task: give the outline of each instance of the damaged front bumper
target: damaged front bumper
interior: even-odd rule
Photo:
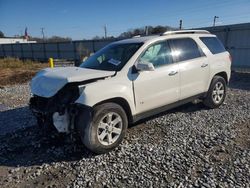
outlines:
[[[45,98],[37,96],[33,96],[30,100],[30,101],[29,105],[32,112],[37,119],[38,125],[41,127],[48,127],[52,126],[55,127],[58,132],[63,133],[72,133],[77,130],[78,125],[77,124],[76,120],[78,116],[80,116],[83,111],[89,113],[87,114],[92,114],[92,108],[88,106],[81,104],[76,103],[72,103],[65,105],[59,103],[54,100],[56,99],[50,98]],[[90,121],[86,119],[86,123]],[[91,118],[91,116],[88,117]]]

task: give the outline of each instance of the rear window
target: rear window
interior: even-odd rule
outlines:
[[[169,43],[172,49],[172,54],[177,62],[185,61],[188,60],[198,58],[204,55],[199,48],[195,41],[190,38],[183,38],[179,39],[173,39],[169,40]]]
[[[212,54],[216,54],[221,53],[226,51],[223,45],[220,40],[219,40],[215,37],[200,37],[201,41],[206,45],[211,52]]]

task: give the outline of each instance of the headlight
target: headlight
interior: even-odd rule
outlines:
[[[83,92],[85,88],[85,86],[83,84],[82,86],[78,86],[79,90],[79,91],[80,96]]]
[[[59,91],[57,95],[57,99],[59,100],[58,102],[62,104],[68,104],[75,101],[79,96],[80,95],[79,92],[79,88],[77,86],[69,85],[67,86],[66,86]]]

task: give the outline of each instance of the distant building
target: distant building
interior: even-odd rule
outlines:
[[[27,39],[19,38],[0,38],[0,44],[7,44],[22,43],[36,43],[36,41],[28,41]]]

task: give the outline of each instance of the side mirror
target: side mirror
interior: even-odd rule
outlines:
[[[136,65],[136,69],[139,71],[154,71],[155,69],[153,64],[148,62],[138,62]]]

